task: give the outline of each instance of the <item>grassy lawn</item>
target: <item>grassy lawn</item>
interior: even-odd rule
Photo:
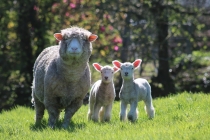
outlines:
[[[168,98],[159,98],[154,100],[154,106],[156,110],[156,116],[153,120],[149,120],[146,115],[144,111],[144,105],[141,101],[138,106],[139,110],[139,114],[138,121],[134,123],[128,121],[124,122],[119,122],[119,102],[114,103],[111,122],[107,123],[95,123],[91,121],[89,123],[87,120],[87,116],[88,106],[82,106],[78,112],[73,116],[69,129],[65,130],[60,128],[61,122],[58,122],[56,129],[53,130],[47,127],[47,121],[48,115],[46,111],[45,114],[42,126],[34,126],[34,115],[35,113],[33,109],[19,106],[10,111],[5,111],[0,114],[0,140],[63,140],[68,139],[75,140],[141,140],[139,139],[148,140],[167,140],[172,139],[183,140],[206,140],[210,139],[210,95],[199,93],[197,94],[181,93],[180,94],[167,97]],[[60,117],[63,118],[63,112]]]

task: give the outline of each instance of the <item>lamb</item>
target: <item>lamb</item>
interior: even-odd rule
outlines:
[[[121,121],[125,121],[126,119],[126,114],[127,104],[130,104],[130,110],[128,114],[127,115],[128,120],[132,121],[132,122],[137,120],[138,110],[137,111],[137,106],[139,101],[143,100],[145,104],[145,111],[146,111],[149,118],[154,118],[155,114],[155,110],[152,103],[151,88],[147,80],[146,79],[138,78],[134,80],[134,69],[138,68],[141,65],[139,64],[143,61],[141,59],[137,59],[132,63],[128,62],[122,63],[116,60],[112,61],[113,65],[121,69],[121,76],[123,80],[123,83],[121,87],[120,93],[120,101],[121,99],[120,106],[120,119]]]
[[[115,97],[115,90],[113,80],[114,73],[116,73],[119,69],[115,67],[112,67],[107,65],[103,67],[97,63],[93,63],[94,68],[98,71],[101,72],[101,79],[103,80],[99,80],[95,82],[90,91],[89,102],[88,120],[92,120],[96,122],[98,121],[98,119],[102,122],[106,121],[110,121],[111,115],[112,105],[114,101]]]
[[[33,72],[32,95],[32,102],[34,103],[36,115],[35,116],[35,124],[40,124],[44,114],[45,108],[48,112],[49,116],[48,123],[49,127],[54,128],[56,122],[59,118],[60,111],[65,108],[65,113],[62,128],[68,128],[70,120],[72,117],[81,106],[83,101],[83,99],[88,92],[90,85],[91,81],[90,77],[89,59],[92,51],[92,42],[97,39],[97,35],[93,34],[87,30],[75,26],[61,30],[61,33],[55,33],[54,36],[59,42],[59,45],[49,47],[43,50],[36,60],[34,66]]]

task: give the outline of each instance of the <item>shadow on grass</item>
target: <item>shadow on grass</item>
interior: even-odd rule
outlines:
[[[60,119],[56,124],[54,129],[51,130],[65,130],[69,132],[74,132],[74,131],[79,129],[83,129],[87,126],[86,125],[84,122],[76,123],[75,123],[71,121],[68,128],[66,129],[62,128],[62,122]],[[30,126],[30,130],[33,131],[42,131],[49,128],[48,123],[48,121],[46,120],[42,120],[41,124],[31,124]]]

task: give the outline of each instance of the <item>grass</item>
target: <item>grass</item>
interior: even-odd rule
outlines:
[[[156,109],[156,117],[151,120],[148,119],[144,111],[143,106],[145,105],[141,101],[138,106],[139,110],[139,114],[138,121],[134,123],[128,121],[124,122],[119,122],[119,102],[114,103],[111,122],[107,123],[95,123],[91,121],[89,123],[87,120],[87,114],[88,106],[82,106],[78,112],[73,116],[69,129],[65,130],[60,128],[61,122],[58,122],[57,127],[53,130],[47,127],[47,121],[48,115],[46,111],[45,114],[42,126],[34,126],[34,110],[30,108],[18,106],[10,111],[5,111],[0,114],[0,139],[3,140],[61,140],[69,139],[74,140],[135,140],[143,139],[146,140],[170,140],[168,139],[177,140],[183,139],[188,140],[205,140],[210,139],[210,111],[209,107],[210,103],[210,95],[200,93],[196,94],[190,94],[185,92],[177,95],[170,96],[166,98],[158,98],[153,101]],[[63,118],[63,112],[62,114],[61,118]]]

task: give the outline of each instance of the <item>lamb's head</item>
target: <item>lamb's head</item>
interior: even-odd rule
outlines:
[[[119,69],[116,67],[112,67],[107,65],[105,66],[101,66],[101,65],[97,63],[93,63],[94,68],[98,71],[101,72],[101,78],[103,83],[109,83],[113,81],[113,77],[114,73],[116,73]]]
[[[60,49],[60,55],[64,60],[67,59],[77,59],[81,57],[84,59],[89,59],[90,56],[92,51],[92,46],[91,42],[92,42],[96,40],[98,36],[82,28],[76,27],[73,27],[69,28],[61,30],[61,33],[55,33],[54,36],[59,41]]]
[[[138,68],[140,65],[142,61],[141,59],[138,59],[136,60],[132,63],[128,62],[122,63],[116,60],[112,61],[113,65],[116,67],[120,68],[121,72],[121,75],[124,80],[129,79],[133,79],[134,77],[133,78],[134,73],[134,69]]]

